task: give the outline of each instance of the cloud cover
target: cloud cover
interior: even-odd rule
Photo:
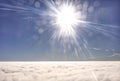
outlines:
[[[120,62],[104,62],[106,61],[100,62],[91,62],[87,61],[89,62],[0,62],[0,81],[120,81]]]

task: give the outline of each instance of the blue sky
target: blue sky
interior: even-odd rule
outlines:
[[[75,55],[74,47],[73,45],[71,49],[66,48],[66,49],[61,46],[59,45],[60,41],[54,43],[54,45],[52,44],[53,42],[51,39],[52,34],[54,30],[52,26],[51,22],[53,19],[48,16],[44,15],[39,15],[44,12],[48,13],[49,8],[45,1],[43,0],[29,0],[22,2],[18,0],[0,0],[0,60],[3,61],[28,61],[55,60],[112,60],[120,60],[120,38],[119,34],[120,30],[120,19],[119,15],[120,11],[119,9],[120,5],[120,1],[118,0],[82,0],[76,4],[74,5],[78,5],[81,6],[85,5],[87,6],[86,13],[86,21],[93,22],[93,24],[81,25],[83,24],[79,25],[79,26],[83,27],[83,28],[77,30],[78,34],[82,35],[87,43],[87,48],[84,47],[84,40],[78,37],[78,40],[80,48],[82,48],[82,51],[77,50],[79,56]],[[99,30],[92,29],[95,27],[99,28]],[[49,0],[50,4],[51,3],[55,1]],[[88,29],[84,29],[84,27],[85,27],[89,28]],[[82,7],[82,10],[86,9]],[[66,51],[64,54],[64,48]]]

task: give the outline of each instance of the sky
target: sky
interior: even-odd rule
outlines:
[[[85,21],[85,23],[81,23],[77,25],[77,29],[74,31],[77,32],[77,39],[76,37],[77,43],[73,40],[73,37],[63,37],[57,38],[60,36],[56,33],[57,34],[53,33],[56,32],[54,24],[53,26],[55,20],[54,16],[51,16],[54,11],[53,8],[57,9],[59,6],[56,1],[58,0],[4,0],[0,0],[0,61],[92,61],[116,61],[120,60],[120,28],[120,16],[119,18],[120,10],[120,1],[118,0],[68,0],[68,2],[73,4],[77,9],[77,12],[81,12],[82,13],[81,17],[81,21]],[[65,0],[61,1],[60,5],[64,4]],[[57,37],[53,38],[51,38],[55,35]],[[63,41],[65,40],[66,42]]]

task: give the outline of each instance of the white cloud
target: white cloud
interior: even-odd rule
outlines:
[[[110,57],[118,56],[119,58],[120,54],[120,53],[115,53],[109,56]]]
[[[90,49],[97,50],[101,50],[103,49],[97,48],[92,48]]]
[[[0,81],[120,81],[120,62],[20,62],[1,62],[0,65]]]

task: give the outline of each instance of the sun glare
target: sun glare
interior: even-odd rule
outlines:
[[[75,7],[71,5],[66,5],[68,4],[60,6],[58,12],[57,11],[55,18],[56,16],[56,23],[58,26],[57,27],[59,28],[59,32],[60,36],[64,37],[68,37],[76,35],[75,34],[75,30],[76,26],[78,23],[78,17],[79,19],[78,14],[76,11]]]

